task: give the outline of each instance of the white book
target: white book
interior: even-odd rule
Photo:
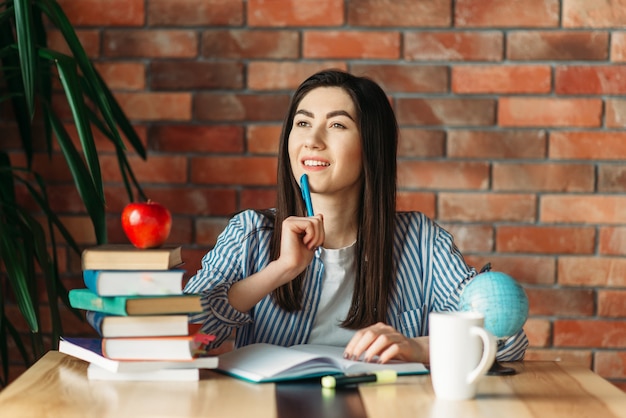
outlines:
[[[199,370],[190,368],[174,369],[164,369],[147,371],[125,372],[112,372],[93,363],[88,365],[87,374],[88,380],[103,380],[126,381],[194,381],[199,380]]]
[[[218,369],[232,376],[256,383],[269,382],[317,377],[325,375],[345,373],[369,373],[386,370],[394,370],[399,375],[429,373],[422,363],[395,361],[383,364],[348,360],[343,358],[344,347],[331,346],[312,344],[304,344],[285,347],[262,343],[258,343],[242,347],[233,351],[220,355]]]
[[[117,373],[154,371],[164,369],[212,369],[217,367],[218,363],[218,356],[200,357],[191,360],[177,361],[135,360],[115,360],[105,357],[102,353],[102,339],[98,338],[84,338],[62,337],[59,343],[59,350],[60,352],[80,359],[96,365],[108,371]]]

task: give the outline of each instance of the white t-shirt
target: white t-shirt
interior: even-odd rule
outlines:
[[[346,318],[351,304],[356,273],[355,242],[350,246],[338,249],[326,249],[322,247],[320,256],[324,266],[324,274],[322,284],[322,291],[319,304],[308,343],[313,344],[321,344],[345,347],[356,331],[340,327],[340,323]]]

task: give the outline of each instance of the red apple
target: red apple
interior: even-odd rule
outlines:
[[[123,229],[130,242],[137,248],[153,248],[161,246],[166,240],[169,235],[171,227],[171,215],[168,209],[161,204],[148,200],[147,202],[141,203],[131,203],[125,206],[122,213],[121,218]]]

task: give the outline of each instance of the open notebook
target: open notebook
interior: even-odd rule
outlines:
[[[343,358],[343,348],[339,347],[310,344],[305,344],[286,347],[262,343],[257,343],[243,347],[219,356],[218,370],[235,377],[257,383],[310,378],[326,375],[347,373],[361,373],[385,370],[394,370],[399,375],[429,373],[423,363],[393,362],[382,364],[347,360]]]

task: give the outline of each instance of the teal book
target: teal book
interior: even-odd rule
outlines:
[[[157,296],[100,296],[88,289],[84,288],[74,289],[69,291],[69,297],[70,305],[77,309],[107,313],[113,315],[120,315],[124,316],[137,315],[176,314],[202,312],[201,299],[200,295],[192,294]]]

